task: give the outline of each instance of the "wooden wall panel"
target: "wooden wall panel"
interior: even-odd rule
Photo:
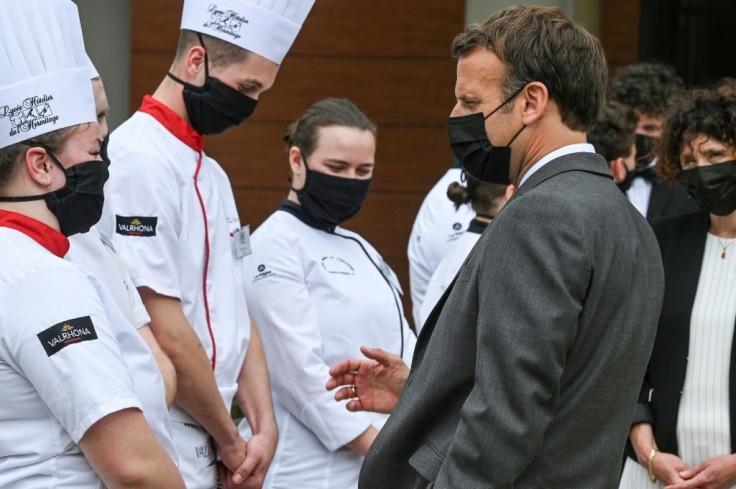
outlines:
[[[242,221],[255,228],[276,208],[288,189],[288,171],[281,138],[286,128],[309,104],[328,96],[348,97],[379,125],[376,175],[372,191],[364,208],[347,226],[368,239],[384,256],[398,274],[405,292],[404,305],[409,319],[410,309],[406,248],[413,219],[424,196],[449,165],[451,158],[445,131],[445,120],[454,104],[455,67],[449,56],[450,40],[463,29],[465,2],[458,0],[410,0],[403,2],[392,0],[318,0],[280,71],[274,87],[263,95],[252,119],[220,136],[207,138],[206,151],[222,164],[231,178]],[[131,112],[137,108],[143,95],[154,91],[171,65],[178,35],[182,0],[132,0]]]
[[[601,41],[605,51],[611,73],[615,73],[616,69],[622,66],[639,61],[640,0],[602,0],[601,7]]]
[[[382,56],[449,58],[450,44],[453,38],[463,27],[464,4],[463,0],[411,0],[400,2],[393,0],[317,0],[307,21],[307,28],[301,32],[289,55],[314,55],[322,57],[349,56],[373,57]],[[132,29],[132,50],[172,54],[178,38],[182,0],[155,0],[147,1],[133,0]]]

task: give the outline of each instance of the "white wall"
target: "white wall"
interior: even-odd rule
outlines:
[[[131,4],[130,0],[74,0],[79,10],[87,52],[103,79],[111,109],[109,117],[110,128],[113,129],[128,118],[130,94]]]

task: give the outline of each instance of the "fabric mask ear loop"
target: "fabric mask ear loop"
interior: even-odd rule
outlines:
[[[489,115],[484,116],[484,120],[488,119],[489,117],[498,111],[517,96],[523,89],[526,85],[524,85],[515,92],[504,101],[495,109],[488,114]]]
[[[45,199],[45,193],[40,195],[33,196],[13,197],[0,197],[0,202],[27,202],[41,200]],[[66,176],[66,170],[60,162],[46,145],[37,145],[43,148],[54,163],[56,163],[65,174]],[[36,146],[35,142],[32,146]]]
[[[305,188],[307,184],[307,178],[308,172],[309,171],[305,172],[305,179],[304,184],[302,188],[297,190],[292,186],[290,187],[292,191],[293,191],[297,193]],[[309,170],[307,160],[303,153],[301,149],[299,149],[300,154],[306,170]]]
[[[205,71],[206,79],[210,78],[209,77],[209,73],[208,64],[209,66],[208,58],[207,49],[203,41],[203,39],[202,34],[198,32],[197,34],[201,46],[205,51]]]

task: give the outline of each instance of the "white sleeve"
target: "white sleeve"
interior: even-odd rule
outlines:
[[[180,191],[177,176],[166,163],[149,154],[125,151],[116,155],[111,169],[111,176],[105,188],[107,218],[113,228],[109,231],[116,250],[126,266],[136,287],[146,286],[160,294],[181,299],[179,272],[179,254],[178,239],[181,228]]]
[[[42,297],[43,307],[18,307],[16,311],[8,314],[11,329],[3,331],[0,340],[13,368],[31,383],[49,410],[77,444],[92,425],[107,415],[128,408],[142,408],[135,394],[132,378],[124,361],[104,307],[96,291],[84,275],[77,270],[69,268],[41,274],[22,280],[9,295],[14,304],[28,303],[30,291],[50,291]]]
[[[309,428],[328,450],[334,451],[355,439],[371,425],[369,417],[364,413],[354,413],[347,410],[344,402],[337,403],[334,399],[334,392],[329,392],[324,388],[329,376],[329,366],[322,361],[321,353],[324,347],[318,317],[305,282],[303,265],[300,260],[300,245],[296,240],[289,242],[285,239],[267,239],[255,243],[253,253],[246,261],[246,293],[248,308],[258,326],[263,342],[274,392],[279,401],[301,422]]]

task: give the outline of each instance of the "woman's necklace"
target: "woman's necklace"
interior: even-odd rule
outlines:
[[[727,238],[727,242],[724,246],[723,242],[720,237],[717,237],[719,244],[722,248],[721,259],[725,259],[726,257],[726,252],[728,248],[736,242],[736,238],[728,239]]]

